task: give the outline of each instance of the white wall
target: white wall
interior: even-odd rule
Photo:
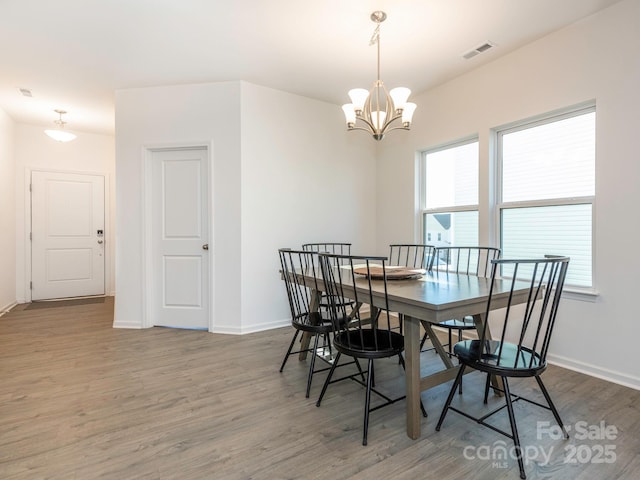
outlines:
[[[142,169],[144,147],[210,141],[213,146],[213,241],[209,246],[214,258],[213,331],[226,333],[244,333],[290,323],[284,288],[279,278],[277,248],[298,247],[304,242],[342,240],[374,249],[374,188],[375,157],[371,145],[346,133],[339,107],[243,82],[212,83],[123,90],[116,92],[117,222],[117,295],[114,327],[143,328],[143,294]],[[337,178],[338,186],[331,185]]]
[[[416,151],[474,134],[479,134],[481,155],[481,223],[486,226],[489,213],[486,207],[490,193],[486,187],[491,171],[489,152],[490,130],[501,125],[594,99],[597,106],[596,151],[595,260],[595,286],[599,293],[594,303],[564,296],[550,358],[554,362],[640,389],[640,366],[627,358],[635,350],[640,328],[635,312],[640,257],[635,254],[640,228],[635,208],[640,202],[638,147],[637,131],[640,124],[640,31],[637,27],[640,16],[640,1],[626,0],[480,68],[416,97],[418,107],[408,141],[389,137],[381,147],[378,158],[377,213],[377,249],[383,251],[393,237],[389,231],[404,231],[410,238],[415,230],[415,157]],[[481,243],[490,242],[492,233],[484,226],[480,232]]]
[[[214,237],[210,243],[210,253],[214,256],[215,272],[212,280],[214,285],[213,314],[216,322],[223,324],[239,324],[240,300],[240,231],[240,82],[215,83],[120,90],[116,92],[116,167],[117,172],[116,193],[117,200],[116,279],[117,290],[114,327],[143,327],[143,251],[143,185],[142,170],[144,149],[148,147],[179,145],[207,142],[212,142],[213,182],[213,202],[212,217]]]
[[[2,227],[0,231],[0,279],[0,315],[16,303],[16,293],[15,282],[16,272],[15,249],[16,236],[15,207],[15,174],[14,151],[14,123],[4,111],[0,109],[0,220]]]
[[[290,314],[283,285],[278,274],[279,264],[277,248],[301,248],[302,243],[323,242],[351,242],[353,253],[372,253],[375,247],[375,143],[369,136],[359,132],[347,132],[342,111],[338,106],[248,83],[242,82],[241,98],[242,108],[241,124],[242,144],[241,193],[242,243],[242,332],[254,331],[290,323]]]
[[[77,138],[69,143],[57,142],[44,135],[44,127],[24,124],[15,124],[15,169],[16,203],[16,273],[15,288],[18,304],[31,300],[26,286],[30,278],[28,256],[30,252],[27,243],[26,228],[29,224],[29,206],[28,183],[31,171],[37,170],[57,171],[105,175],[105,225],[106,233],[105,258],[107,263],[105,270],[105,289],[107,294],[113,295],[115,290],[114,260],[115,220],[114,196],[115,160],[115,144],[113,136],[76,132]]]

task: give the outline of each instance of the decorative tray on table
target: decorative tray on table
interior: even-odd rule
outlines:
[[[401,280],[418,278],[425,274],[427,270],[416,268],[412,268],[401,266],[386,266],[386,276],[388,280]],[[357,267],[353,269],[355,274],[366,276],[370,274],[372,279],[383,279],[383,271],[382,267],[372,266],[367,270],[367,266],[363,267]]]

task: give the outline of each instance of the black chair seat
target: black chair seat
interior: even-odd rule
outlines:
[[[517,345],[511,343],[492,340],[483,342],[479,340],[466,340],[458,343],[454,346],[454,352],[462,362],[477,370],[483,371],[502,376],[517,377],[530,377],[542,373],[546,368],[546,362],[543,362],[539,354],[524,346],[519,349]]]
[[[396,332],[391,332],[384,330],[348,330],[337,334],[334,339],[334,345],[337,350],[342,353],[353,357],[362,358],[384,358],[399,355],[404,349],[404,339],[402,335]]]
[[[446,327],[452,329],[464,330],[471,329],[476,329],[475,323],[471,317],[466,317],[463,319],[451,319],[436,323],[437,326]]]
[[[321,334],[331,332],[332,328],[332,321],[328,313],[323,311],[319,312],[304,313],[292,318],[292,325],[296,328],[304,332],[317,333]]]

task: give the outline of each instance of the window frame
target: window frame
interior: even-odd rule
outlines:
[[[431,148],[420,151],[419,172],[419,192],[420,238],[423,243],[427,243],[426,220],[427,215],[442,213],[477,212],[480,213],[480,143],[478,134],[466,137]],[[477,203],[469,205],[454,206],[434,208],[429,209],[426,205],[426,169],[427,156],[438,152],[470,144],[478,142],[478,175],[477,184],[479,189]]]
[[[591,113],[596,113],[596,129],[597,127],[597,112],[595,102],[558,111],[552,112],[531,119],[527,119],[494,129],[493,134],[495,144],[494,157],[495,175],[493,179],[495,216],[493,220],[496,236],[502,250],[504,250],[503,239],[502,215],[504,210],[519,208],[583,205],[591,205],[591,287],[585,287],[568,284],[563,289],[567,292],[590,295],[596,295],[595,249],[595,223],[596,195],[571,197],[507,202],[502,200],[503,188],[502,182],[503,164],[503,137],[509,134]],[[596,174],[594,165],[594,182],[597,182]]]

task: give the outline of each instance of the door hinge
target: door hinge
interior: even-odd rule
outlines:
[[[29,187],[29,191],[32,192],[32,184],[30,184]]]
[[[33,288],[33,284],[31,280],[30,282],[30,290],[34,289]]]
[[[29,237],[31,241],[32,239],[32,232],[30,232]]]

